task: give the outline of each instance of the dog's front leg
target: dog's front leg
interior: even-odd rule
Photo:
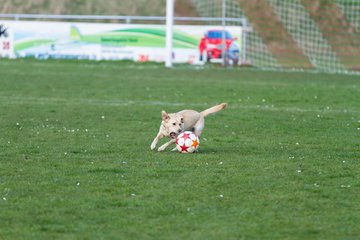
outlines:
[[[155,149],[156,146],[159,140],[165,136],[159,131],[159,132],[155,138],[154,139],[150,147],[152,151],[154,149]]]
[[[158,149],[159,152],[164,151],[167,147],[176,142],[176,139],[171,139],[170,141],[164,144],[160,147]]]

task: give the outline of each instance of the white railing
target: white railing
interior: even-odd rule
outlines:
[[[10,14],[0,14],[0,18],[18,20],[33,19],[70,20],[114,20],[123,21],[129,24],[135,21],[154,21],[165,22],[166,18],[165,16],[127,16],[105,15],[63,15],[41,14],[16,14],[12,13]],[[246,18],[226,18],[224,19],[219,17],[215,18],[205,17],[174,17],[174,21],[185,22],[217,22],[221,23],[223,21],[228,22],[237,23],[241,26],[246,26]]]

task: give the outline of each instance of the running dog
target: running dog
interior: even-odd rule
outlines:
[[[165,137],[169,137],[171,140],[159,147],[157,151],[164,151],[167,147],[176,142],[176,139],[179,134],[185,131],[190,131],[194,132],[198,136],[200,136],[204,128],[205,121],[205,117],[209,115],[217,112],[227,107],[227,103],[222,103],[200,112],[193,110],[183,110],[179,112],[175,113],[167,113],[164,111],[161,112],[162,120],[159,131],[157,135],[150,146],[151,150],[155,149],[156,146],[159,140]]]

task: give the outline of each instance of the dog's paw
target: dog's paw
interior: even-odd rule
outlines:
[[[158,152],[160,152],[164,151],[166,147],[162,146],[158,148]]]
[[[157,142],[155,138],[154,140],[151,144],[150,146],[151,150],[154,150],[155,149],[158,142],[158,140]]]
[[[176,147],[171,150],[173,152],[178,150]]]

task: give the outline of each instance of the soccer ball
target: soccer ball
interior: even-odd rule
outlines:
[[[199,143],[199,139],[193,132],[189,131],[185,131],[178,136],[176,140],[176,147],[179,152],[184,153],[190,153],[194,152],[198,149]]]

